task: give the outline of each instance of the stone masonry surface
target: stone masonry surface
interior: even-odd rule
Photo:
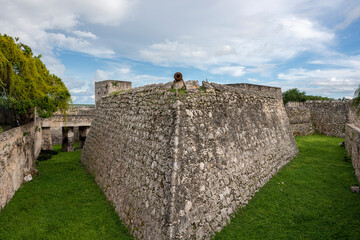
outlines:
[[[250,92],[241,88],[203,82],[204,90],[177,94],[169,90],[171,85],[150,85],[103,98],[98,102],[97,110],[82,153],[81,160],[87,170],[95,176],[95,180],[112,203],[123,222],[128,226],[135,237],[141,239],[208,239],[217,231],[221,230],[239,208],[245,205],[252,197],[277,171],[294,157],[298,151],[281,99],[266,92]]]
[[[285,108],[288,115],[291,127],[294,135],[308,135],[314,132],[336,137],[345,137],[345,123],[356,123],[360,120],[356,112],[356,110],[353,106],[351,101],[345,101],[345,102],[338,100],[328,101],[315,100],[317,101],[309,101],[302,103],[297,103],[291,102],[287,103]]]
[[[305,104],[306,108],[310,109],[311,113],[311,117],[315,131],[319,133],[322,133],[328,136],[343,137],[345,136],[345,125],[347,121],[347,104],[341,101],[306,101]]]
[[[21,185],[26,174],[30,173],[41,150],[42,136],[42,132],[41,123],[38,121],[34,121],[18,127],[11,129],[0,134],[0,209],[2,209],[10,200]]]
[[[360,125],[348,124],[346,126],[345,144],[348,155],[350,155],[352,159],[352,163],[355,170],[355,173],[357,177],[359,182],[360,182]]]
[[[50,118],[46,119],[42,119],[43,123],[43,127],[49,127],[51,132],[51,141],[53,145],[60,144],[62,143],[62,128],[67,126],[74,127],[74,136],[77,141],[79,137],[78,131],[78,127],[85,126],[91,126],[91,122],[94,116],[95,112],[95,107],[71,107],[67,113],[66,118],[59,112],[57,112]]]
[[[294,136],[298,136],[309,135],[313,134],[314,132],[313,124],[311,118],[311,113],[310,109],[306,108],[302,102],[290,102],[286,104],[285,108],[289,121],[291,129],[294,135]]]
[[[131,89],[132,85],[132,83],[127,81],[109,80],[105,80],[103,81],[95,82],[95,103],[97,103],[102,97],[107,95],[113,92],[118,91],[124,90]]]
[[[256,93],[260,92],[265,93],[269,96],[270,96],[274,98],[282,99],[282,96],[281,89],[282,88],[259,85],[244,83],[240,83],[236,84],[227,84],[228,86],[237,87],[238,87],[248,92],[252,92],[256,94]]]

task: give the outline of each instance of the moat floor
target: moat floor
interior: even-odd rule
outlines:
[[[53,147],[59,153],[48,160],[40,162],[37,168],[41,173],[30,182],[24,184],[16,193],[13,198],[0,213],[0,240],[7,239],[100,239],[133,239],[126,229],[122,224],[110,203],[106,201],[107,200],[90,175],[86,174],[80,162],[81,151],[77,151],[66,153],[60,151],[61,145]]]
[[[315,135],[311,136],[297,137],[296,140],[300,153],[262,188],[254,197],[245,208],[241,209],[232,220],[232,222],[216,235],[215,239],[325,239],[360,239],[360,194],[350,192],[350,185],[358,185],[351,162],[344,160],[346,150],[338,144],[345,139]]]
[[[240,210],[225,229],[216,235],[214,239],[360,239],[360,194],[350,193],[350,186],[358,184],[350,161],[344,161],[345,149],[337,144],[344,139],[314,135],[296,138],[300,152],[298,156],[286,166],[259,191],[246,207]],[[40,163],[37,168],[41,174],[32,181],[24,184],[18,191],[10,202],[0,213],[0,239],[131,239],[130,235],[118,218],[111,205],[94,182],[92,177],[85,173],[79,161],[81,152],[62,153],[57,145],[58,155],[54,155],[51,159]]]

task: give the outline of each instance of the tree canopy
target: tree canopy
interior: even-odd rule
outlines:
[[[60,78],[55,75],[50,73],[44,64],[41,60],[41,55],[37,56],[33,56],[33,52],[29,46],[18,42],[18,38],[13,39],[12,37],[0,34],[0,107],[7,109],[15,109],[19,114],[24,114],[36,107],[40,117],[50,117],[55,111],[59,110],[65,112],[68,107],[71,100],[70,94],[66,87]]]
[[[284,105],[285,104],[288,102],[304,102],[308,100],[333,100],[332,98],[317,96],[310,95],[306,95],[306,92],[298,90],[297,88],[293,88],[286,91],[283,94],[282,93]]]

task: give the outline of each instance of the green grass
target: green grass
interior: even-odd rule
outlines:
[[[299,155],[283,168],[258,192],[245,208],[241,209],[224,229],[213,238],[215,239],[328,239],[360,239],[360,194],[350,192],[350,186],[358,184],[351,162],[344,161],[345,149],[337,145],[344,139],[315,135],[302,137],[297,137],[296,140],[300,151]]]
[[[90,175],[86,174],[79,161],[81,151],[76,151],[68,153],[60,152],[60,146],[56,146],[56,150],[60,153],[54,156],[49,160],[40,162],[37,168],[41,173],[30,182],[24,184],[16,193],[13,198],[0,213],[0,239],[115,239],[132,239],[126,228],[122,224],[110,203],[106,201],[107,200]]]
[[[350,193],[349,186],[358,184],[351,163],[344,161],[345,150],[337,144],[344,139],[314,135],[296,138],[300,151],[299,155],[286,166],[263,187],[254,197],[245,208],[241,209],[234,217],[231,223],[213,238],[215,239],[356,239],[360,239],[360,194]],[[50,160],[40,162],[38,168],[40,175],[30,182],[23,185],[17,192],[12,200],[0,213],[0,239],[131,239],[129,233],[121,223],[113,208],[97,186],[91,176],[85,173],[79,161],[81,151],[67,153],[59,152],[61,147],[57,146],[58,155],[54,155]]]

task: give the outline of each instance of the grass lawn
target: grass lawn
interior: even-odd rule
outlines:
[[[234,217],[231,223],[213,238],[216,239],[348,239],[360,239],[360,194],[350,193],[349,186],[358,184],[351,163],[344,161],[345,150],[337,144],[344,139],[314,135],[296,138],[301,153],[286,166],[263,187],[254,197],[245,208],[241,209]],[[85,173],[79,161],[81,152],[62,153],[57,145],[58,155],[53,156],[50,160],[40,162],[38,168],[40,175],[30,182],[23,185],[18,191],[10,202],[0,213],[0,239],[131,239],[131,237],[106,199],[91,177]]]
[[[0,213],[0,239],[107,239],[132,239],[126,228],[122,224],[110,203],[106,201],[105,197],[95,183],[91,176],[85,173],[79,161],[81,151],[76,151],[68,153],[60,152],[60,146],[56,146],[56,150],[60,153],[54,156],[49,160],[41,162],[37,167],[40,174],[30,182],[24,184],[16,193],[13,198]]]
[[[344,161],[345,149],[337,145],[344,139],[315,135],[302,137],[297,137],[296,140],[300,151],[299,155],[283,168],[258,192],[245,208],[241,209],[234,217],[229,225],[216,235],[214,239],[324,239],[360,239],[360,194],[350,192],[350,186],[358,184],[351,162]]]

